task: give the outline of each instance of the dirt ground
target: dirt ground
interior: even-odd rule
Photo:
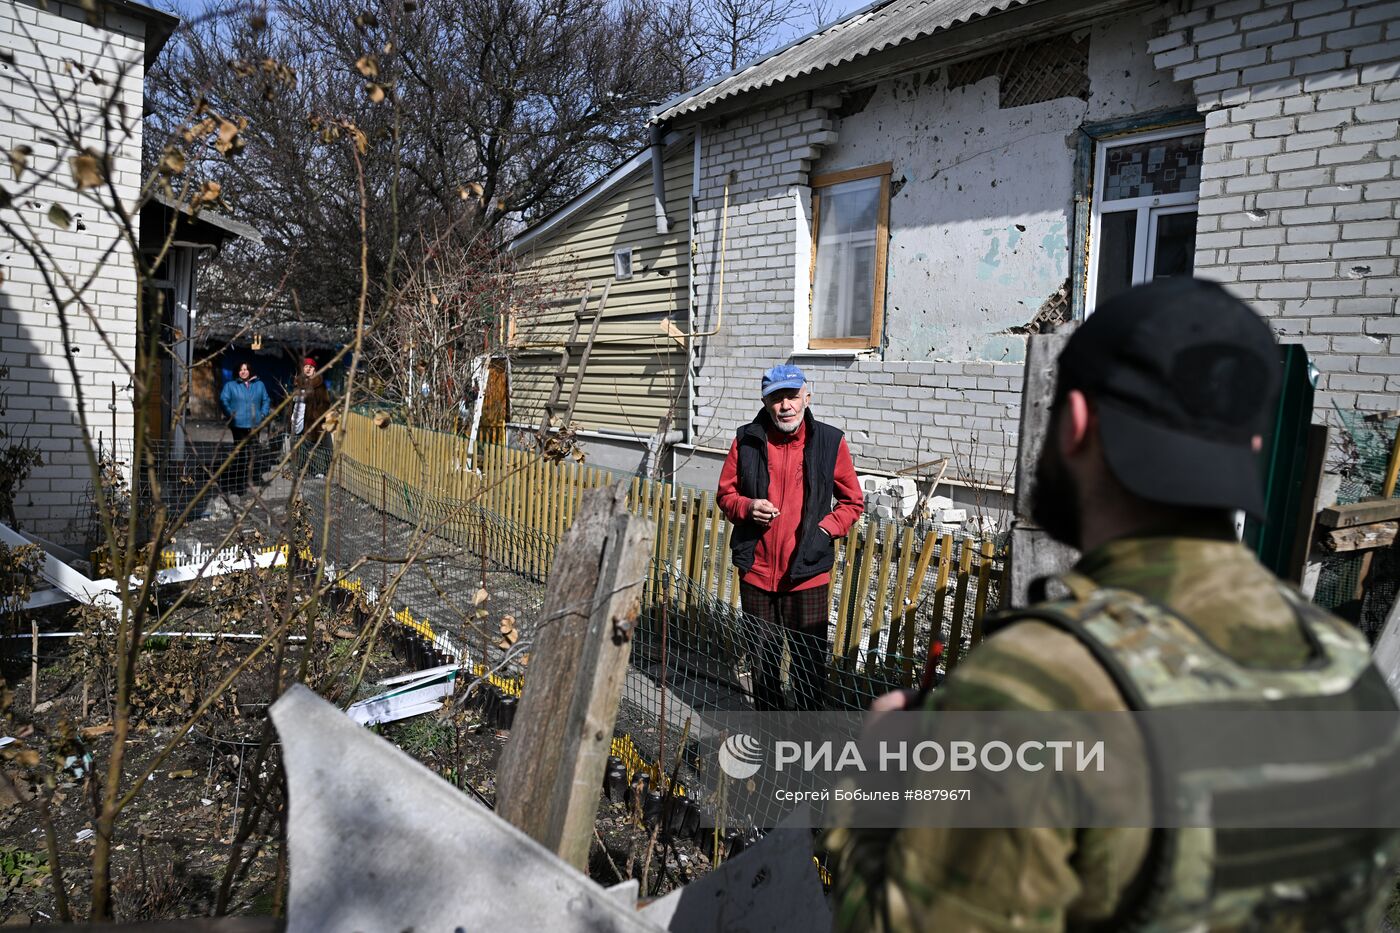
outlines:
[[[237,679],[227,701],[217,705],[159,767],[116,824],[112,858],[114,913],[118,920],[178,918],[211,914],[230,859],[239,818],[248,808],[254,785],[276,774],[271,760],[257,769],[256,756],[272,694],[271,668],[255,666]],[[10,726],[32,749],[61,749],[68,766],[56,775],[51,807],[64,886],[75,916],[85,916],[90,902],[95,802],[112,753],[110,699],[96,691],[87,717],[82,716],[83,686],[66,639],[43,639],[39,652],[38,707],[32,708],[28,640],[10,640],[11,657],[2,670],[11,689]],[[222,648],[183,639],[155,639],[147,643],[136,695],[137,710],[123,769],[123,787],[146,771],[169,742],[209,683],[244,657],[248,642],[226,643]],[[37,774],[11,761],[5,769],[17,793],[0,788],[0,926],[55,922],[58,914],[36,793]],[[428,714],[373,729],[484,805],[495,804],[495,768],[509,731],[476,704],[468,704],[455,716]],[[656,843],[627,802],[609,800],[600,787],[598,834],[590,869],[603,885],[646,874],[648,891],[660,894],[708,869],[710,863],[691,839]],[[276,910],[279,839],[271,818],[243,851],[245,862],[234,880],[228,913],[266,915]],[[364,681],[354,696],[372,695],[375,681],[437,663],[404,637],[394,635],[372,649]],[[320,634],[326,658],[345,654],[353,643],[344,628]],[[48,628],[62,627],[64,620],[55,617]]]

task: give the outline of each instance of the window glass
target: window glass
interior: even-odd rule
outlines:
[[[1193,272],[1196,234],[1197,212],[1192,211],[1179,213],[1161,214],[1156,217],[1156,237],[1152,271],[1152,279],[1159,279],[1177,276],[1188,276]]]
[[[1199,187],[1204,135],[1192,135],[1118,146],[1107,149],[1103,201],[1108,202],[1131,198],[1159,196],[1186,192],[1195,193]]]
[[[1098,248],[1098,274],[1096,292],[1096,304],[1102,304],[1117,294],[1128,289],[1133,284],[1137,215],[1134,210],[1101,215]]]
[[[813,339],[870,338],[875,298],[879,202],[883,186],[883,177],[871,177],[816,189],[818,231],[816,244],[811,335]]]

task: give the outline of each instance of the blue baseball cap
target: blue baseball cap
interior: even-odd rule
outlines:
[[[794,365],[788,364],[780,364],[765,371],[762,378],[762,396],[766,398],[770,394],[778,390],[802,388],[805,384],[805,376],[801,369]]]

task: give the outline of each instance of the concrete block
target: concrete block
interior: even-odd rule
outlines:
[[[1292,18],[1296,21],[1303,20],[1316,16],[1342,10],[1345,6],[1344,0],[1303,0],[1294,4],[1291,11]]]
[[[1245,43],[1252,47],[1266,47],[1292,40],[1296,35],[1296,25],[1292,22],[1282,22],[1276,25],[1272,25],[1250,31],[1245,34]]]
[[[1356,48],[1350,51],[1350,60],[1353,64],[1362,65],[1374,62],[1393,62],[1400,58],[1400,41],[1393,41]]]
[[[1337,130],[1324,130],[1308,133],[1299,133],[1287,138],[1285,147],[1289,152],[1332,145],[1336,144],[1339,135]]]
[[[1295,72],[1293,65],[1287,61],[1249,67],[1245,69],[1240,78],[1241,82],[1250,89],[1251,98],[1257,101],[1268,99],[1280,99],[1296,93],[1301,86],[1300,80],[1284,81]]]
[[[1373,44],[1382,40],[1382,27],[1378,25],[1371,25],[1350,29],[1346,29],[1330,33],[1324,37],[1324,44],[1328,49],[1348,50],[1359,46]]]
[[[1325,15],[1302,19],[1295,8],[1294,17],[1297,22],[1298,35],[1302,37],[1344,32],[1352,25],[1352,15],[1351,11],[1344,10]]]
[[[1320,53],[1322,49],[1322,41],[1320,37],[1312,36],[1273,44],[1270,53],[1270,60],[1277,62]]]
[[[1215,73],[1218,69],[1218,64],[1215,59],[1211,58],[1188,63],[1176,68],[1173,73],[1174,78],[1179,81],[1186,81]]]
[[[1334,165],[1343,163],[1364,161],[1372,158],[1376,148],[1373,143],[1356,143],[1347,145],[1339,145],[1328,147],[1319,151],[1318,160],[1320,165]]]
[[[1292,227],[1287,232],[1287,242],[1291,244],[1317,242],[1332,242],[1337,238],[1339,227],[1334,224],[1314,224]]]
[[[1302,87],[1303,91],[1310,94],[1338,89],[1353,88],[1358,82],[1358,71],[1353,68],[1339,71],[1325,72],[1308,75],[1302,78]]]

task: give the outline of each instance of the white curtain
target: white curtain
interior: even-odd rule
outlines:
[[[884,181],[878,177],[849,182],[818,189],[818,226],[812,317],[812,339],[825,339],[869,336],[874,298],[875,276],[875,257],[880,195]]]

